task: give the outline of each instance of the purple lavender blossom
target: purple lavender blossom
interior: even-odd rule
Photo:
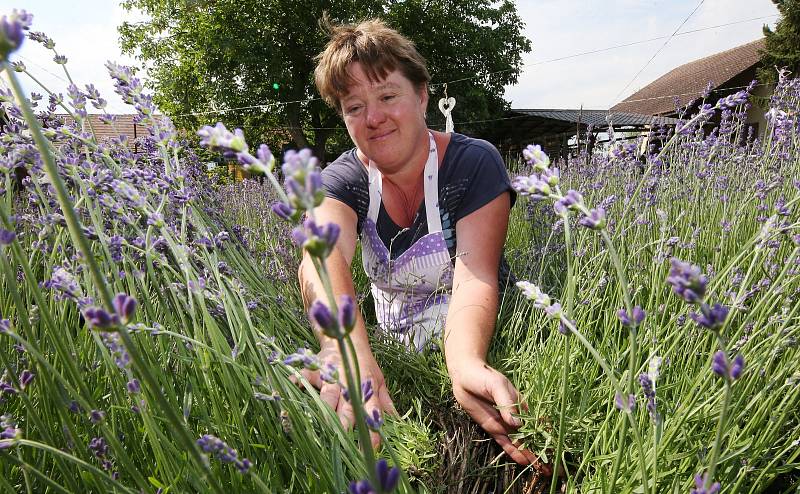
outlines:
[[[583,198],[581,194],[575,190],[569,189],[565,195],[554,203],[554,209],[556,213],[562,216],[566,215],[568,210],[577,210],[579,205],[583,204]]]
[[[15,423],[11,417],[7,415],[0,416],[0,435],[0,450],[8,449],[12,447],[16,444],[17,440],[22,438],[22,431],[16,427]]]
[[[399,478],[400,470],[396,467],[389,467],[387,461],[384,459],[379,459],[376,464],[376,475],[380,484],[382,492],[386,493],[390,493],[396,488]]]
[[[114,298],[112,302],[116,313],[122,323],[127,323],[132,317],[137,306],[137,301],[134,297],[130,296],[125,293],[118,293]]]
[[[320,379],[324,382],[331,384],[334,384],[338,382],[339,376],[336,366],[330,363],[325,363],[320,369]]]
[[[538,171],[543,171],[548,168],[550,164],[550,160],[547,154],[542,149],[540,145],[528,145],[522,152],[524,158],[528,164],[534,167]]]
[[[42,32],[31,31],[28,36],[31,40],[41,44],[47,49],[53,49],[56,43],[44,33]]]
[[[740,377],[745,367],[745,363],[744,358],[741,354],[737,354],[737,355],[734,359],[732,366],[731,364],[730,375],[731,379],[735,380]]]
[[[371,430],[378,432],[382,426],[384,421],[378,409],[373,409],[371,414],[367,414],[365,417],[365,421],[367,425]]]
[[[737,380],[741,375],[745,366],[745,362],[743,357],[740,353],[735,357],[732,365],[729,361],[725,353],[720,350],[715,353],[712,359],[712,363],[711,368],[714,373],[730,381]]]
[[[106,415],[104,411],[100,410],[91,410],[89,414],[89,419],[92,424],[98,424],[104,420]]]
[[[337,338],[341,336],[340,326],[336,318],[335,318],[326,304],[319,300],[315,300],[312,304],[309,310],[309,318],[317,324],[325,335],[332,338]]]
[[[126,386],[128,393],[133,394],[137,394],[141,393],[141,387],[140,383],[138,379],[132,378],[127,382]]]
[[[10,245],[14,241],[16,237],[16,233],[12,231],[6,230],[0,227],[0,245]]]
[[[366,380],[366,381],[362,382],[361,386],[362,398],[365,403],[369,401],[373,395],[373,387],[371,378]]]
[[[108,451],[108,445],[103,437],[93,437],[88,446],[89,450],[98,458],[103,458],[107,455]]]
[[[377,479],[379,483],[380,492],[385,493],[391,493],[396,489],[400,475],[400,470],[396,467],[389,467],[388,462],[384,459],[379,459],[375,465],[375,471]],[[369,481],[365,479],[366,480],[354,481],[349,484],[349,488],[350,494],[377,494],[375,488],[371,485]]]
[[[24,389],[32,382],[36,374],[28,369],[24,369],[19,376],[20,388]]]
[[[707,473],[703,475],[697,474],[694,479],[696,487],[691,490],[690,494],[717,494],[720,490],[721,487],[719,482],[715,482],[706,490],[705,485],[708,481],[708,473]]]
[[[348,488],[351,494],[376,494],[376,492],[368,480],[364,479],[359,481],[353,481],[350,483]]]
[[[717,303],[712,308],[705,303],[700,304],[700,313],[691,313],[690,316],[698,325],[710,330],[715,331],[722,327],[727,317],[729,311],[727,307]]]
[[[9,319],[0,319],[0,334],[10,332],[11,328]]]
[[[527,281],[518,281],[516,285],[527,299],[532,300],[535,308],[543,309],[551,305],[551,298],[537,286]]]
[[[351,296],[345,294],[341,296],[339,300],[338,311],[339,326],[344,330],[345,334],[349,333],[354,328],[356,321],[356,306],[355,302]]]
[[[0,62],[6,61],[9,55],[18,49],[21,45],[25,38],[24,32],[30,25],[30,15],[23,10],[19,14],[15,9],[10,16],[0,16]]]
[[[728,375],[729,366],[727,358],[724,351],[717,351],[714,355],[712,361],[712,371],[718,375],[724,377]]]
[[[535,174],[528,176],[518,176],[512,183],[512,187],[520,194],[528,197],[532,200],[542,200],[550,196],[552,192],[550,185]]]
[[[240,459],[236,450],[227,445],[225,442],[213,435],[207,434],[200,437],[196,442],[203,452],[213,455],[221,462],[233,464],[241,474],[247,473],[252,464],[248,459]]]
[[[560,303],[556,302],[544,308],[544,310],[547,316],[551,318],[559,318],[562,313],[562,307]]]
[[[682,261],[676,258],[671,258],[671,269],[666,281],[673,287],[673,291],[684,299],[687,303],[695,303],[700,301],[704,296],[708,280],[698,267]]]
[[[286,365],[298,368],[303,367],[310,370],[318,370],[321,365],[318,358],[311,350],[304,348],[299,348],[295,353],[288,355],[284,358],[283,363]]]
[[[600,207],[596,207],[598,208],[591,209],[588,214],[583,217],[579,220],[579,224],[588,228],[595,230],[603,229],[606,225],[606,217],[604,209]]]
[[[272,212],[281,218],[288,221],[297,221],[299,218],[298,210],[281,201],[278,201],[272,204],[271,208]]]
[[[118,314],[111,314],[102,308],[96,307],[89,307],[84,312],[84,318],[92,328],[100,330],[109,329],[115,327],[119,322]]]
[[[748,96],[748,92],[745,90],[741,90],[737,92],[720,99],[717,103],[717,107],[721,109],[732,109],[743,104],[747,102]]]
[[[615,393],[614,403],[616,408],[622,411],[627,412],[631,412],[635,410],[636,404],[636,400],[634,394],[629,394],[626,399],[619,393]]]
[[[620,309],[617,313],[618,317],[624,326],[629,327],[636,327],[640,325],[646,317],[646,313],[639,306],[635,306],[632,310],[632,314],[630,316],[625,309]]]
[[[657,412],[655,391],[652,380],[646,372],[639,375],[639,382],[642,389],[643,393],[647,399],[647,403],[646,407],[653,421],[657,422],[658,417]]]
[[[338,238],[340,231],[339,225],[335,223],[328,223],[319,227],[312,218],[308,218],[302,225],[295,228],[291,234],[295,243],[307,251],[313,256],[324,259],[332,252]]]

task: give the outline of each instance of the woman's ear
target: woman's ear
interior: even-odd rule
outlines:
[[[428,102],[429,102],[428,83],[421,83],[419,90],[419,96],[423,114],[426,114]]]

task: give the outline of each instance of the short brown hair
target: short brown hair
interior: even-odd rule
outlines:
[[[365,20],[356,25],[351,24],[332,25],[324,18],[321,25],[329,31],[330,39],[325,48],[316,58],[315,81],[318,90],[325,101],[338,112],[341,112],[340,101],[346,94],[353,81],[347,69],[351,62],[360,62],[370,81],[374,82],[384,79],[391,71],[398,69],[417,89],[431,81],[425,59],[419,54],[413,42],[378,19]]]

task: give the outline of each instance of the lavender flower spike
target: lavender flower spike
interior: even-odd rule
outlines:
[[[348,295],[343,295],[340,297],[338,309],[339,324],[342,330],[347,334],[354,328],[356,321],[356,305],[352,297]]]
[[[712,361],[712,371],[721,377],[734,381],[740,377],[745,367],[745,362],[743,356],[740,354],[735,357],[732,365],[723,351],[717,351],[714,355]]]
[[[318,325],[326,336],[333,338],[339,338],[341,331],[337,320],[333,315],[327,305],[319,300],[315,300],[312,304],[309,310],[309,318]]]
[[[734,380],[738,379],[741,375],[745,367],[745,362],[744,357],[739,353],[734,359],[733,363],[731,367],[729,375]]]
[[[0,227],[0,245],[10,245],[14,241],[16,237],[16,233],[12,231],[6,230]]]
[[[303,248],[313,256],[324,259],[331,253],[339,236],[340,228],[336,223],[329,223],[319,227],[313,220],[309,218],[304,223],[302,227],[295,228],[292,233],[293,239],[297,245]]]
[[[551,305],[551,298],[537,286],[527,281],[519,281],[515,284],[522,292],[525,297],[534,302],[534,306],[537,308],[543,309]]]
[[[700,307],[700,313],[693,313],[689,315],[697,324],[710,330],[715,331],[722,327],[727,317],[729,311],[727,307],[720,304],[716,304],[712,307],[709,307],[708,304],[702,303]]]
[[[696,488],[692,489],[690,494],[716,494],[720,491],[721,487],[719,482],[716,482],[710,485],[710,486],[707,490],[704,486],[708,480],[708,473],[702,475],[698,474],[694,477]]]
[[[29,16],[23,9],[21,17],[15,10],[10,16],[0,16],[0,62],[6,61],[9,55],[18,49],[21,45],[25,37],[23,31],[29,27]]]
[[[543,171],[548,168],[550,164],[550,160],[546,153],[542,150],[540,145],[528,145],[522,152],[523,156],[529,165],[533,166],[536,171]]]
[[[630,316],[625,309],[620,309],[617,313],[618,316],[623,325],[627,327],[637,327],[642,323],[646,316],[645,312],[639,306],[635,306],[632,310],[632,314]]]
[[[118,316],[123,323],[127,323],[132,317],[135,311],[137,304],[136,299],[124,293],[118,293],[113,300],[112,303]]]
[[[673,291],[684,299],[687,303],[695,303],[701,301],[705,295],[706,286],[708,281],[707,277],[702,273],[699,267],[690,264],[682,261],[676,258],[671,258],[671,269],[666,281],[673,287]]]
[[[241,129],[235,129],[233,133],[228,130],[223,123],[219,122],[214,127],[208,126],[202,127],[197,133],[201,138],[200,145],[210,149],[219,151],[237,153],[247,152],[248,147]]]
[[[110,314],[102,308],[96,307],[90,307],[84,311],[84,318],[93,329],[104,330],[111,329],[119,323],[119,317],[115,314]]]
[[[588,214],[579,220],[579,224],[594,230],[599,230],[604,228],[606,224],[605,210],[601,207],[590,210]]]
[[[380,459],[376,464],[376,473],[383,493],[390,493],[396,488],[399,478],[399,469],[396,467],[389,467],[387,461],[384,459]]]

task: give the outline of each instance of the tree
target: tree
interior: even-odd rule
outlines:
[[[786,68],[795,76],[800,75],[800,0],[772,0],[779,10],[781,17],[777,23],[774,31],[765,25],[763,31],[765,38],[765,47],[761,54],[762,67],[759,71],[758,78],[764,82],[774,82],[776,78],[775,68]]]
[[[320,0],[123,0],[123,8],[141,10],[150,20],[137,23],[124,23],[119,29],[123,51],[137,56],[146,66],[157,105],[180,126],[190,128],[217,120],[243,128],[252,141],[259,139],[277,147],[289,140],[297,147],[311,147],[323,162],[326,149],[340,150],[350,144],[340,117],[320,99],[313,84],[314,56],[323,49],[327,38],[318,21],[326,10],[333,22],[351,22],[370,17],[380,17],[414,41],[428,62],[433,84],[458,80],[448,86],[448,93],[459,100],[453,114],[456,121],[487,120],[501,115],[509,106],[503,98],[503,86],[517,82],[523,53],[530,52],[530,42],[521,33],[523,24],[511,0],[384,0],[367,2]],[[432,127],[444,128],[444,118],[438,110],[438,99],[443,93],[443,85],[433,85],[429,121]],[[219,108],[246,108],[226,113],[207,113]],[[266,110],[256,106],[280,102]]]

